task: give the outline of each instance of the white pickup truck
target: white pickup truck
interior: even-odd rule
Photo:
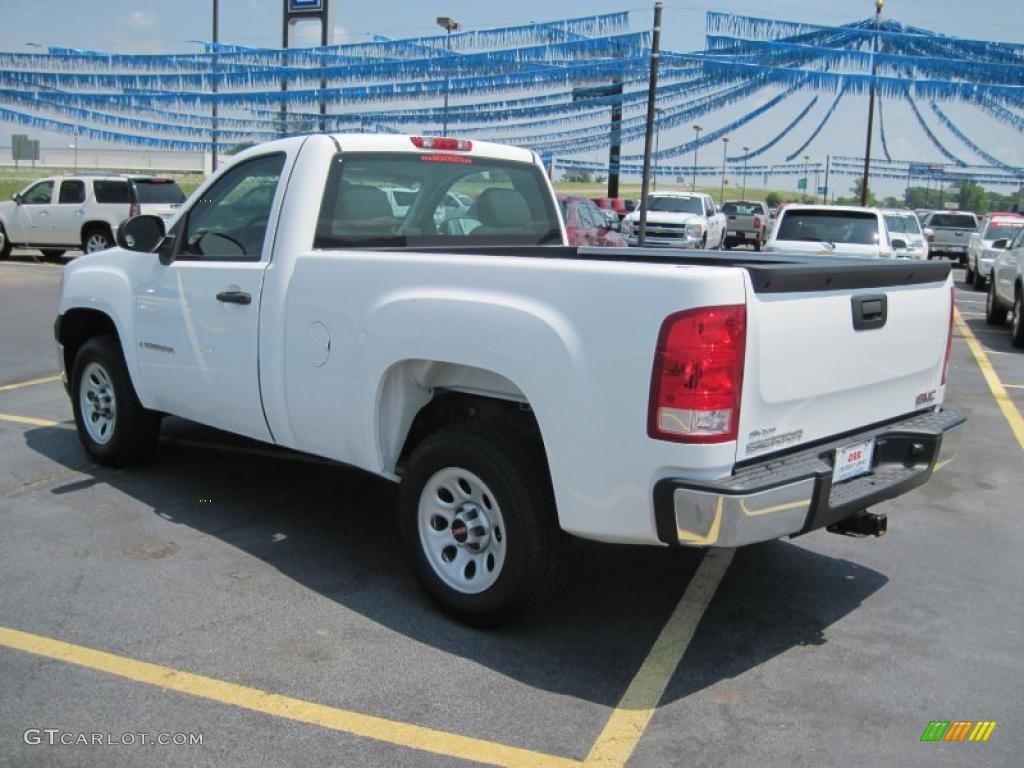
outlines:
[[[705,193],[668,191],[651,193],[647,199],[647,216],[645,238],[645,246],[700,249],[723,249],[726,237],[726,216],[718,210],[711,196]],[[629,245],[637,245],[639,241],[639,224],[641,209],[639,205],[635,210],[626,215],[622,221],[621,230]]]
[[[277,141],[246,150],[197,190],[165,232],[161,218],[140,215],[120,227],[117,248],[80,258],[65,268],[55,332],[80,439],[95,460],[117,466],[143,459],[156,447],[161,417],[169,414],[361,468],[401,484],[397,526],[416,575],[440,605],[464,620],[488,624],[504,619],[547,586],[564,558],[565,533],[608,542],[729,548],[827,527],[851,534],[882,533],[886,518],[865,508],[921,485],[952,453],[963,416],[942,407],[950,352],[952,285],[949,264],[647,249],[567,247],[555,197],[538,156],[525,150],[462,140],[397,136],[315,135]],[[417,191],[406,212],[398,216],[381,188],[391,185]],[[473,203],[453,218],[438,216],[449,192]]]

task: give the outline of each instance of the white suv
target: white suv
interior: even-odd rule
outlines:
[[[121,222],[134,215],[145,213],[159,215],[169,222],[176,214],[185,198],[177,184],[171,179],[150,176],[116,175],[95,176],[80,174],[47,178],[37,181],[13,196],[13,200],[0,203],[0,259],[6,258],[13,247],[27,247],[40,250],[46,258],[59,258],[65,251],[80,249],[87,253],[106,249],[114,246],[114,234]]]

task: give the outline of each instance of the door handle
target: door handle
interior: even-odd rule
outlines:
[[[240,291],[224,291],[217,293],[216,298],[220,301],[226,303],[233,303],[243,305],[247,305],[251,304],[251,295],[248,293]]]

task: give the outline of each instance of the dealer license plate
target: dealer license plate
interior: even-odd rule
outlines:
[[[872,438],[865,441],[838,448],[835,457],[833,476],[833,483],[839,483],[866,474],[871,470],[873,454],[876,440]]]

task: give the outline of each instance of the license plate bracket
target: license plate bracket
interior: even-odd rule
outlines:
[[[837,448],[835,453],[832,483],[837,484],[871,472],[875,443],[875,438],[861,441]]]

